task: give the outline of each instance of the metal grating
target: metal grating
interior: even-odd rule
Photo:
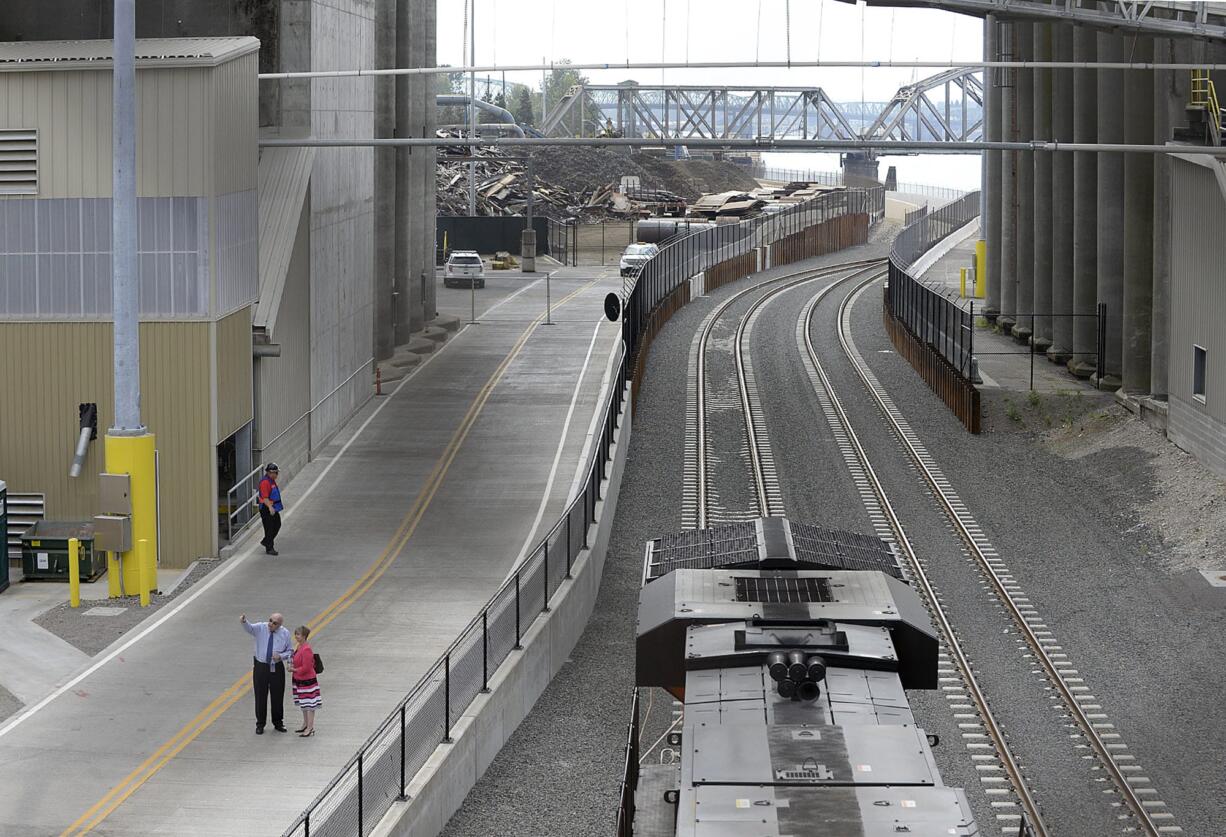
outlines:
[[[33,129],[0,129],[0,195],[38,195],[38,132]]]
[[[645,580],[650,581],[678,569],[706,569],[758,561],[759,547],[756,525],[752,522],[730,524],[699,530],[689,530],[660,537],[648,543]]]
[[[782,576],[765,576],[761,577],[734,577],[736,602],[781,603],[824,602],[832,601],[829,580],[825,578]]]
[[[898,578],[903,578],[897,556],[889,544],[875,537],[852,532],[828,529],[815,525],[790,523],[796,559],[800,562],[831,569],[878,571],[886,572]]]

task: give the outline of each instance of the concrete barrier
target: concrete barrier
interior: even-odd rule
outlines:
[[[406,801],[396,802],[370,834],[374,837],[437,837],[558,672],[583,633],[596,602],[632,430],[632,401],[628,396],[614,441],[610,465],[596,506],[590,548],[581,552],[572,565],[572,579],[564,581],[552,595],[549,612],[539,616],[521,638],[522,650],[512,652],[490,678],[490,693],[478,695],[452,727],[452,743],[440,744],[409,783]]]

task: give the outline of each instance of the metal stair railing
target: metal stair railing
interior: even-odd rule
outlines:
[[[1202,107],[1206,110],[1211,133],[1214,144],[1220,146],[1222,142],[1222,110],[1216,92],[1214,83],[1209,74],[1208,70],[1194,69],[1191,73],[1191,104],[1195,107]]]

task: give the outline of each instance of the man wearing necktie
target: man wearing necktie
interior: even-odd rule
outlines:
[[[253,674],[253,683],[256,717],[256,735],[263,734],[267,719],[268,703],[271,696],[273,727],[279,732],[287,732],[283,720],[283,701],[285,685],[285,661],[291,658],[293,652],[291,635],[283,625],[283,615],[274,612],[265,623],[249,623],[244,614],[239,618],[244,630],[254,637]]]

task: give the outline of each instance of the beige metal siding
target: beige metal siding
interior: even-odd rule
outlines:
[[[1172,166],[1172,208],[1171,323],[1169,355],[1169,394],[1221,422],[1226,422],[1226,341],[1221,326],[1226,316],[1226,274],[1221,253],[1223,235],[1226,230],[1226,201],[1210,168],[1176,158]],[[1207,350],[1206,379],[1206,404],[1192,400],[1192,369],[1194,344]]]
[[[217,407],[218,425],[215,443],[227,438],[252,419],[252,360],[251,307],[245,307],[216,323],[216,349]]]
[[[258,152],[258,54],[252,53],[217,67],[212,73],[213,99],[211,103],[214,163],[213,196],[256,189],[257,180]]]
[[[6,395],[0,401],[0,470],[11,492],[44,492],[50,519],[88,519],[97,513],[97,475],[103,468],[103,435],[113,419],[111,324],[98,322],[70,323],[7,323],[0,325],[0,358],[4,359]],[[183,567],[197,557],[216,554],[215,450],[210,435],[208,323],[144,323],[140,324],[142,417],[157,437],[161,475],[162,564],[168,567]],[[92,443],[81,478],[67,477],[78,426],[78,403],[94,401],[99,405],[99,439]]]
[[[279,307],[272,317],[275,325],[269,336],[271,341],[281,346],[281,357],[259,359],[256,364],[258,402],[257,409],[258,418],[252,444],[262,461],[276,460],[290,478],[307,462],[310,444],[310,364],[311,360],[310,221],[309,201],[304,201],[298,217],[298,229],[290,256]]]
[[[112,184],[112,74],[108,71],[0,72],[0,127],[34,129],[39,131],[39,197],[110,197]],[[138,70],[138,194],[142,196],[209,195],[214,159],[214,132],[221,130],[214,118],[214,83],[207,68]],[[228,125],[241,139],[247,140],[247,132],[236,126]],[[247,189],[256,182],[253,166]],[[255,140],[251,137],[250,154],[255,154]]]

